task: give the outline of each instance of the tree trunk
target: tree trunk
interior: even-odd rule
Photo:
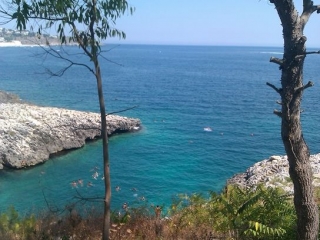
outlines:
[[[98,58],[98,47],[96,43],[95,33],[94,29],[94,25],[97,18],[96,13],[97,15],[97,4],[96,0],[92,0],[92,5],[90,21],[89,27],[91,42],[91,60],[93,61],[95,69],[95,74],[97,82],[97,86],[99,101],[101,121],[101,135],[103,143],[103,154],[104,184],[105,188],[104,201],[104,212],[103,221],[102,240],[109,240],[110,222],[111,212],[110,214],[111,191],[111,185],[109,159],[108,134],[107,134],[106,112],[103,92],[101,71]]]
[[[283,28],[284,46],[284,53],[282,61],[278,62],[282,71],[281,82],[282,88],[278,91],[281,96],[282,104],[281,119],[282,117],[281,130],[282,140],[288,157],[289,165],[289,173],[294,185],[294,203],[297,216],[297,239],[302,240],[314,240],[318,239],[319,222],[319,217],[318,208],[313,195],[313,175],[309,159],[310,153],[307,145],[303,137],[300,119],[300,107],[303,91],[312,84],[309,83],[303,87],[303,72],[304,60],[306,56],[306,51],[305,47],[306,37],[303,36],[303,29],[306,23],[306,19],[299,16],[292,1],[285,0],[279,1],[272,1],[275,5],[282,23]],[[306,3],[310,1],[304,1],[304,10],[306,10]]]
[[[109,166],[109,158],[108,139],[107,130],[106,117],[106,113],[104,99],[103,94],[101,74],[99,65],[97,65],[96,68],[96,76],[98,92],[100,110],[101,118],[101,133],[103,144],[103,154],[104,182],[105,188],[104,209],[103,232],[103,240],[109,240],[110,220],[110,211],[111,189],[110,171]]]
[[[108,138],[107,131],[106,112],[104,98],[103,93],[102,80],[101,71],[96,50],[96,46],[92,46],[92,52],[93,60],[95,68],[95,74],[97,82],[97,86],[99,102],[101,122],[101,134],[103,145],[102,143],[103,153],[103,162],[104,184],[105,188],[104,201],[104,214],[103,223],[102,240],[109,240],[110,222],[111,213],[110,212],[111,190],[110,168],[109,167],[109,155]]]
[[[105,188],[104,201],[104,212],[103,221],[102,240],[109,240],[110,222],[111,213],[110,212],[111,190],[110,170],[109,165],[109,156],[108,137],[107,133],[106,112],[104,99],[103,92],[101,71],[98,59],[98,55],[94,29],[93,27],[96,19],[96,0],[92,0],[92,14],[90,23],[89,27],[91,38],[91,56],[94,63],[96,80],[97,80],[97,86],[99,102],[101,122],[101,135],[103,143],[102,145],[103,149],[103,154],[104,184]]]

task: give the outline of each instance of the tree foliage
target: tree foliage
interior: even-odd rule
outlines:
[[[105,187],[104,208],[103,235],[103,239],[109,239],[110,221],[111,185],[109,163],[109,155],[106,117],[106,113],[102,83],[102,78],[99,60],[101,49],[101,41],[111,37],[125,38],[125,34],[114,27],[117,19],[123,15],[128,11],[132,13],[133,9],[128,4],[126,0],[31,0],[27,1],[21,0],[13,0],[11,4],[7,9],[0,7],[0,13],[16,21],[17,28],[21,30],[26,29],[27,23],[33,21],[37,27],[38,34],[41,35],[45,29],[55,29],[56,33],[62,44],[75,43],[80,47],[93,63],[93,69],[86,66],[94,75],[97,83],[97,89],[99,101],[101,121],[101,134],[103,149],[104,183]],[[61,59],[61,55],[54,55]],[[48,46],[51,43],[47,42]]]
[[[220,232],[225,239],[293,239],[295,234],[294,227],[296,218],[294,209],[291,200],[292,196],[286,194],[280,189],[266,188],[261,185],[255,188],[250,188],[246,189],[236,186],[230,185],[226,187],[225,191],[219,194],[212,192],[208,200],[197,194],[189,196],[184,195],[180,196],[180,200],[175,202],[171,207],[171,211],[174,215],[174,220],[171,226],[179,226],[176,228],[172,228],[176,231],[181,231],[185,228],[195,228],[207,225],[216,232]]]
[[[32,215],[24,217],[19,216],[18,212],[16,211],[14,207],[10,207],[7,211],[0,214],[0,238],[3,239],[14,239],[14,236],[18,235],[22,239],[32,239],[34,231],[36,227],[36,219],[34,215]]]
[[[17,6],[14,12],[7,12],[16,22],[17,28],[21,30],[26,29],[28,20],[37,20],[38,32],[40,34],[46,29],[51,29],[55,27],[56,32],[62,43],[74,42],[87,47],[92,46],[94,41],[96,46],[100,46],[100,41],[111,37],[126,38],[125,33],[115,28],[116,20],[127,12],[133,13],[134,8],[130,7],[126,0],[119,0],[99,1],[85,0],[81,1],[77,0],[32,0],[28,1],[18,0],[13,0],[13,4]],[[94,29],[95,39],[94,39],[89,29],[93,27]],[[67,30],[70,34],[65,34]]]

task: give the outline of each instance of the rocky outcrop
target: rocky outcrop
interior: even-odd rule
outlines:
[[[275,187],[279,187],[283,189],[289,193],[293,193],[293,185],[289,175],[289,167],[288,163],[287,156],[272,156],[268,159],[266,159],[255,164],[251,167],[247,169],[245,173],[236,174],[232,178],[227,181],[227,184],[234,184],[239,185],[245,187],[253,187],[259,184],[263,184],[266,186]],[[310,155],[310,161],[313,173],[314,180],[313,181],[313,185],[317,187],[320,186],[320,154]]]
[[[10,93],[7,97],[2,93],[0,97],[0,168],[6,167],[11,168],[22,168],[35,165],[43,162],[49,159],[50,155],[63,151],[82,147],[87,140],[94,139],[100,137],[100,114],[96,113],[85,112],[49,107],[41,107],[33,105],[21,103],[20,98],[13,97]],[[135,131],[139,129],[141,124],[140,120],[113,115],[107,116],[107,131],[109,135],[120,132]]]
[[[3,92],[5,91],[0,91],[0,103],[22,103],[22,100],[18,97],[20,96],[11,93]]]

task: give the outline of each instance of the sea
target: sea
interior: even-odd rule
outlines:
[[[269,62],[271,56],[282,58],[283,47],[186,46],[137,45],[103,45],[100,59],[107,112],[141,119],[142,127],[140,131],[112,136],[109,143],[111,167],[112,195],[111,211],[121,211],[124,203],[130,208],[159,205],[168,209],[176,197],[197,193],[206,196],[210,191],[219,192],[225,187],[227,179],[238,173],[243,172],[253,164],[274,155],[285,155],[280,134],[280,120],[272,111],[281,107],[275,102],[281,98],[274,90],[265,84],[269,82],[279,87],[281,74],[277,65]],[[47,47],[0,47],[0,89],[19,95],[21,99],[34,104],[94,112],[99,112],[96,81],[92,71],[92,63],[77,46],[55,47],[51,50]],[[52,158],[45,163],[28,169],[0,171],[0,211],[5,211],[12,205],[21,215],[37,211],[62,211],[68,206],[90,206],[93,200],[99,201],[104,193],[102,169],[102,146],[99,140],[87,143],[84,147]],[[320,87],[320,56],[316,55],[307,55],[304,71],[304,81],[313,81],[315,85],[304,92],[301,119],[304,136],[312,154],[320,153],[320,126],[318,122],[320,115],[319,93]]]

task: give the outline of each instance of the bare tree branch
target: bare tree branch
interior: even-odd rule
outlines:
[[[275,109],[273,112],[274,114],[281,118],[282,118],[282,112],[278,110]]]
[[[46,68],[46,70],[50,75],[55,76],[61,77],[68,69],[75,65],[76,66],[81,66],[86,68],[92,73],[95,75],[95,74],[94,70],[87,65],[86,64],[74,62],[72,61],[68,58],[62,56],[59,52],[55,50],[49,45],[48,44],[49,50],[39,44],[39,45],[43,50],[45,53],[55,58],[58,58],[63,60],[69,63],[70,64],[66,67],[54,73],[50,69]]]
[[[83,197],[77,189],[75,189],[75,190],[77,194],[78,195],[73,197],[76,199],[80,199],[82,201],[99,202],[103,202],[104,198],[102,197],[97,197],[99,196],[93,197]]]
[[[270,60],[270,62],[275,63],[281,66],[282,66],[284,61],[285,60],[281,59],[275,57],[271,57]]]
[[[78,32],[77,28],[73,22],[68,22],[69,24],[72,28],[75,35],[76,35],[77,41],[78,42],[80,46],[87,55],[88,56],[92,59],[93,56],[89,50],[88,50],[83,42],[80,37]]]
[[[320,49],[319,51],[315,51],[307,52],[302,55],[299,55],[295,56],[295,60],[301,60],[301,59],[306,57],[306,55],[313,54],[320,54]]]
[[[308,54],[320,54],[320,49],[319,51],[314,51],[304,53],[307,55]]]
[[[55,205],[54,209],[51,207],[47,199],[43,190],[42,188],[42,194],[46,203],[47,206],[50,212],[55,213],[59,212],[60,211]]]
[[[103,52],[109,52],[116,48],[120,46],[121,45],[117,45],[115,46],[114,46],[106,50],[100,51]]]
[[[139,106],[136,105],[135,106],[125,109],[117,111],[111,112],[107,114],[106,115],[106,116],[118,113],[127,111],[135,108]]]
[[[109,52],[117,47],[121,46],[120,45],[116,45],[116,46],[110,48],[106,50],[102,50],[99,52],[99,56],[106,60],[107,61],[116,65],[123,67],[124,65],[113,61],[107,58],[103,55],[101,53]]]
[[[317,11],[318,14],[320,11],[320,6],[318,5],[313,5],[313,1],[309,0],[304,0],[303,3],[303,13],[302,13],[300,18],[302,23],[302,27],[304,28],[309,19],[313,12]]]
[[[278,93],[281,95],[281,89],[280,89],[276,87],[272,84],[268,82],[265,84],[267,85],[273,89]]]
[[[123,67],[124,65],[118,63],[106,58],[106,57],[102,55],[98,55],[107,61],[116,65]]]
[[[306,9],[311,6],[313,6],[313,2],[310,0],[303,0],[303,8]]]
[[[311,81],[308,82],[308,83],[301,87],[297,88],[296,88],[293,90],[297,93],[298,92],[300,92],[310,87],[314,86],[314,83]]]

